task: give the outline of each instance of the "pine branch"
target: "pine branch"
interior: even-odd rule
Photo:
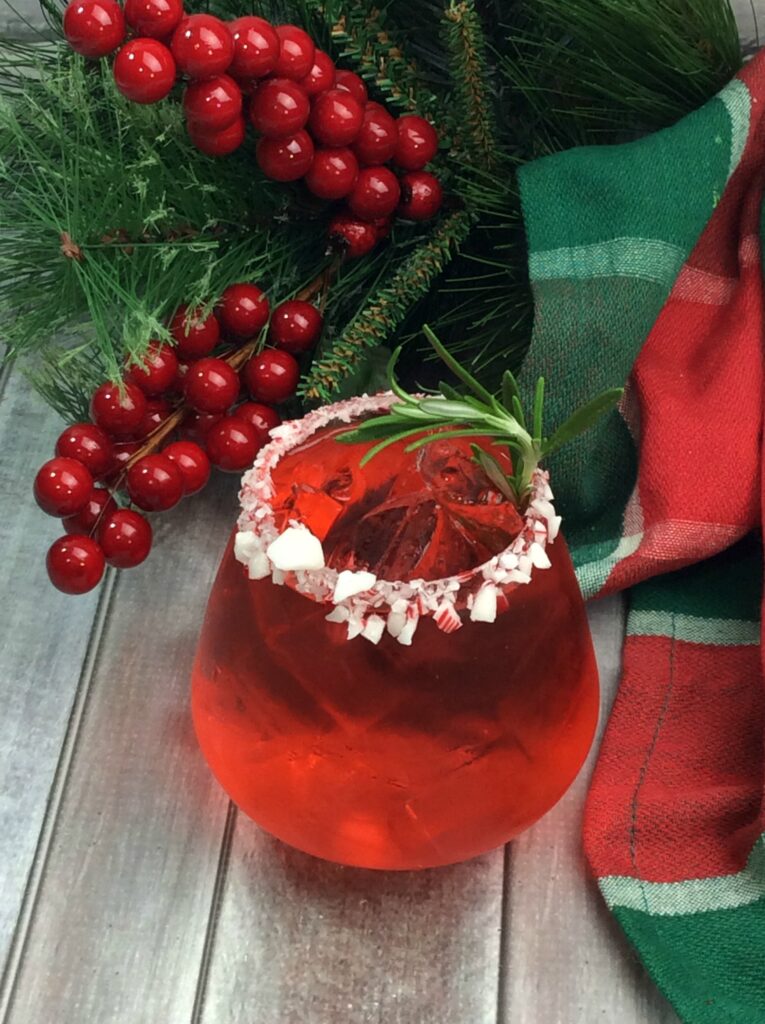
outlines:
[[[493,109],[493,98],[490,94],[490,72],[486,54],[486,40],[482,24],[472,0],[461,0],[447,7],[444,16],[444,35],[450,58],[451,73],[455,84],[454,101],[450,113],[456,147],[462,152],[469,154],[471,165],[490,175],[500,160]]]
[[[396,270],[389,282],[371,295],[366,305],[345,330],[314,363],[301,392],[308,401],[328,401],[338,386],[355,368],[365,351],[376,347],[385,342],[403,321],[415,303],[427,294],[436,278],[440,275],[470,231],[472,220],[468,212],[460,210],[448,216]]]

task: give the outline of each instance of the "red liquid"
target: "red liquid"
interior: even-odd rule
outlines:
[[[193,715],[201,747],[219,781],[239,806],[268,831],[303,851],[346,864],[391,870],[430,867],[465,860],[506,842],[546,812],[567,789],[586,757],[598,718],[597,674],[582,600],[564,541],[560,537],[548,550],[553,566],[508,593],[508,606],[495,623],[471,623],[447,636],[429,619],[421,619],[411,647],[402,646],[386,633],[377,647],[360,637],[348,642],[345,626],[324,621],[330,609],[269,580],[251,582],[228,546],[211,595],[193,674]],[[421,501],[407,503],[397,522],[413,513],[406,559],[413,578],[464,556],[467,544],[480,547],[499,523],[510,524],[510,509],[498,510],[490,529],[481,508],[453,489],[423,512],[443,481],[425,488],[420,477]],[[325,437],[308,451],[322,497],[304,498],[306,521],[344,563],[369,564],[370,540],[350,513],[386,471],[386,462],[353,471],[348,498],[338,511],[326,503],[326,481],[345,465],[357,466],[358,454]],[[436,556],[417,540],[416,518],[471,521],[452,542],[442,530]],[[301,454],[287,457],[275,473],[279,502],[302,475]],[[401,545],[378,543],[373,550],[378,564],[396,563]],[[399,489],[407,471],[398,452]],[[382,498],[389,513],[391,493]]]

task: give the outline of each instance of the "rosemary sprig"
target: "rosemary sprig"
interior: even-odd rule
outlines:
[[[437,440],[468,437],[494,438],[493,444],[509,448],[514,472],[508,475],[499,460],[476,444],[471,445],[475,460],[498,491],[519,506],[523,505],[531,489],[532,477],[541,460],[588,429],[603,415],[614,407],[623,393],[622,387],[609,389],[578,409],[548,437],[544,432],[544,407],[545,379],[540,377],[536,385],[531,415],[527,417],[522,405],[518,383],[509,369],[504,372],[500,398],[495,397],[468,372],[445,348],[427,324],[422,330],[438,355],[468,391],[463,395],[449,384],[440,383],[438,394],[422,397],[409,394],[396,379],[395,370],[401,347],[393,352],[387,369],[390,388],[399,400],[385,414],[368,419],[357,427],[339,434],[337,439],[345,443],[376,442],[361,459],[362,466],[388,446],[409,438],[405,451],[411,452]]]

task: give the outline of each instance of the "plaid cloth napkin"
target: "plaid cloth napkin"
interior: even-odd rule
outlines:
[[[522,377],[528,385],[541,372],[554,384],[547,404],[551,424],[601,389],[629,381],[620,410],[551,461],[552,481],[585,597],[631,588],[622,678],[592,785],[585,820],[585,850],[604,898],[655,980],[685,1021],[697,1024],[757,1024],[765,1021],[765,834],[763,753],[765,699],[761,656],[763,340],[762,200],[765,177],[765,53],[750,63],[716,98],[675,126],[637,142],[619,146],[581,148],[536,162],[522,171],[521,186],[536,307],[534,336]]]

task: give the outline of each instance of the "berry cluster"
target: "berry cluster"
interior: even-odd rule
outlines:
[[[103,57],[119,47],[113,66],[116,87],[131,101],[150,104],[166,97],[180,75],[186,80],[183,102],[189,136],[196,147],[209,155],[222,156],[235,151],[244,141],[247,117],[259,136],[255,156],[262,171],[277,182],[303,180],[311,193],[325,200],[345,200],[348,208],[333,219],[329,235],[351,258],[367,254],[388,231],[393,214],[415,221],[431,219],[442,203],[442,188],[436,176],[422,169],[437,155],[438,138],[434,127],[422,117],[409,114],[396,119],[380,104],[369,100],[364,82],[353,71],[337,69],[329,56],[317,48],[305,30],[293,25],[274,25],[252,14],[227,23],[209,14],[184,15],[182,0],[125,0],[124,10],[115,0],[71,0],[64,14],[64,31],[71,48],[87,57]],[[400,177],[388,165],[392,162],[400,172]],[[125,42],[129,29],[135,36]]]
[[[66,533],[49,548],[47,566],[51,582],[65,593],[78,594],[91,590],[101,580],[106,564],[127,569],[143,563],[152,545],[152,528],[142,512],[166,511],[207,484],[212,466],[234,473],[247,468],[281,419],[274,407],[294,395],[300,375],[297,357],[317,344],[324,322],[319,310],[303,297],[284,302],[271,312],[265,293],[254,284],[239,283],[226,288],[213,314],[179,308],[168,326],[174,345],[153,341],[142,364],[127,366],[120,383],[103,382],[91,395],[91,422],[76,423],[66,428],[56,442],[55,456],[38,471],[34,484],[35,499],[44,512],[63,519]],[[123,493],[132,507],[119,507],[118,499]],[[259,340],[268,323],[267,348]]]

